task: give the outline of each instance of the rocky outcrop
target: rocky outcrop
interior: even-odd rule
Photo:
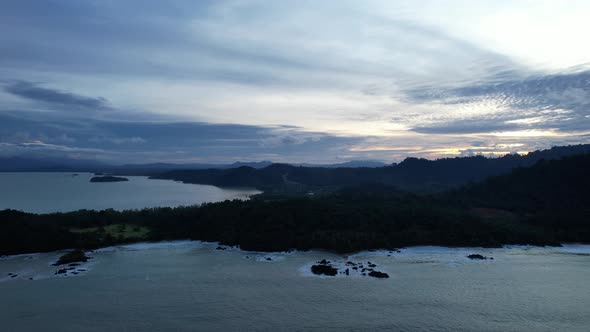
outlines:
[[[97,183],[117,182],[120,182],[129,181],[129,179],[123,177],[109,176],[95,176],[90,179],[90,182]]]
[[[79,250],[81,249],[77,249],[61,256],[56,263],[53,264],[53,266],[57,266],[61,265],[68,264],[83,262],[87,262],[91,257],[86,256],[84,252],[85,251]]]
[[[494,258],[489,258],[480,254],[471,254],[466,257],[473,260],[481,260],[492,259]]]
[[[368,275],[372,277],[379,278],[389,278],[389,275],[386,273],[378,271],[371,271]]]
[[[320,264],[316,265],[313,265],[311,268],[312,273],[317,274],[315,275],[320,275],[335,276],[338,272],[338,270],[330,265],[327,265]]]

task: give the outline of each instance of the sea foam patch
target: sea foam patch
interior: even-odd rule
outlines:
[[[100,253],[109,252],[113,252],[121,250],[126,250],[130,251],[139,250],[162,249],[166,249],[176,247],[197,247],[202,246],[208,244],[202,241],[182,240],[178,241],[149,242],[144,242],[122,245],[107,247],[94,250],[93,252]]]
[[[590,245],[586,244],[562,244],[562,246],[560,247],[553,247],[552,250],[555,251],[562,253],[565,253],[581,255],[590,255]]]
[[[393,250],[385,250],[363,251],[350,255],[348,258],[358,260],[369,260],[371,259],[383,262],[391,262],[421,264],[443,264],[447,266],[454,267],[463,265],[471,261],[477,261],[467,257],[473,254],[480,255],[487,258],[491,261],[496,251],[492,249],[479,247],[467,248],[469,247],[459,247],[455,248],[434,246],[417,246],[415,247],[410,247]],[[483,261],[488,261],[488,259],[484,259]]]

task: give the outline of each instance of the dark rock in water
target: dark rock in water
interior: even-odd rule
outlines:
[[[494,258],[492,257],[488,258],[491,260],[494,260]]]
[[[331,262],[324,260],[326,259],[323,259],[319,262],[317,263],[320,264],[325,265],[330,263]]]
[[[129,181],[128,179],[123,177],[109,176],[95,176],[90,179],[90,182],[98,183],[113,182],[120,182]]]
[[[391,257],[390,253],[389,255],[388,253],[387,257]]]
[[[267,257],[266,259],[267,261],[271,261],[273,260],[269,257]]]
[[[216,249],[217,250],[226,250],[226,248],[221,246],[217,246]]]
[[[14,274],[10,277],[13,278],[14,278],[18,276],[19,275]]]
[[[77,271],[82,272],[88,271],[85,269],[80,269]]]
[[[53,266],[57,266],[67,264],[81,262],[86,262],[91,257],[87,257],[83,251],[79,249],[77,249],[62,256],[61,256],[57,262],[53,264]]]
[[[72,174],[72,177],[76,177],[80,175],[78,174],[74,173],[76,174]]]
[[[72,273],[72,274],[77,275],[79,273],[75,271],[73,272]]]
[[[55,272],[56,275],[60,274],[64,274],[68,272],[67,271],[66,269],[61,269]]]
[[[311,268],[312,273],[316,274],[317,275],[321,275],[334,276],[337,274],[338,270],[335,268],[329,265],[313,265]]]
[[[372,268],[376,267],[376,264],[374,264],[371,263],[367,265]]]
[[[363,276],[366,276],[366,273],[362,273]]]
[[[345,274],[348,275],[349,275],[350,272],[348,268],[345,270]]]
[[[30,276],[29,280],[33,280],[32,276],[31,278]]]
[[[355,266],[351,268],[354,270],[358,270],[358,267]]]
[[[378,271],[371,271],[369,274],[369,276],[377,278],[389,278],[389,275],[386,273]]]
[[[348,266],[355,266],[356,264],[350,261],[347,261],[346,264]]]
[[[466,257],[473,260],[484,260],[488,258],[484,256],[479,254],[471,254]]]

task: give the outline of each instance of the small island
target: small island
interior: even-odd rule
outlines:
[[[129,181],[128,179],[123,177],[109,176],[95,176],[90,179],[90,182],[98,183],[111,182],[120,182]]]

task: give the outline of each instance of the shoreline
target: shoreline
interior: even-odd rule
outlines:
[[[251,250],[243,249],[239,246],[234,246],[223,244],[217,241],[207,241],[184,239],[178,240],[168,240],[152,242],[142,242],[126,243],[118,245],[114,245],[92,249],[84,249],[84,252],[92,254],[92,253],[115,252],[121,249],[127,249],[133,251],[138,250],[165,249],[173,247],[192,246],[196,247],[200,246],[223,247],[223,249],[217,249],[217,251],[237,251],[252,255],[261,255],[266,256],[280,254],[284,255],[305,252],[311,252],[322,253],[346,258],[363,255],[383,255],[406,254],[410,252],[422,251],[426,252],[441,249],[448,252],[458,252],[485,251],[501,249],[554,249],[558,251],[575,254],[590,254],[590,243],[562,243],[558,246],[550,245],[508,244],[495,247],[471,246],[448,246],[428,245],[428,244],[404,247],[392,249],[365,249],[353,252],[342,253],[332,250],[316,248],[306,250],[293,248],[286,251],[269,251]],[[55,254],[64,253],[75,250],[75,248],[66,248],[57,250],[41,252],[29,252],[6,255],[0,255],[0,261],[13,259],[21,257],[26,257],[35,256],[43,254]],[[576,252],[574,248],[584,248],[588,250]]]

